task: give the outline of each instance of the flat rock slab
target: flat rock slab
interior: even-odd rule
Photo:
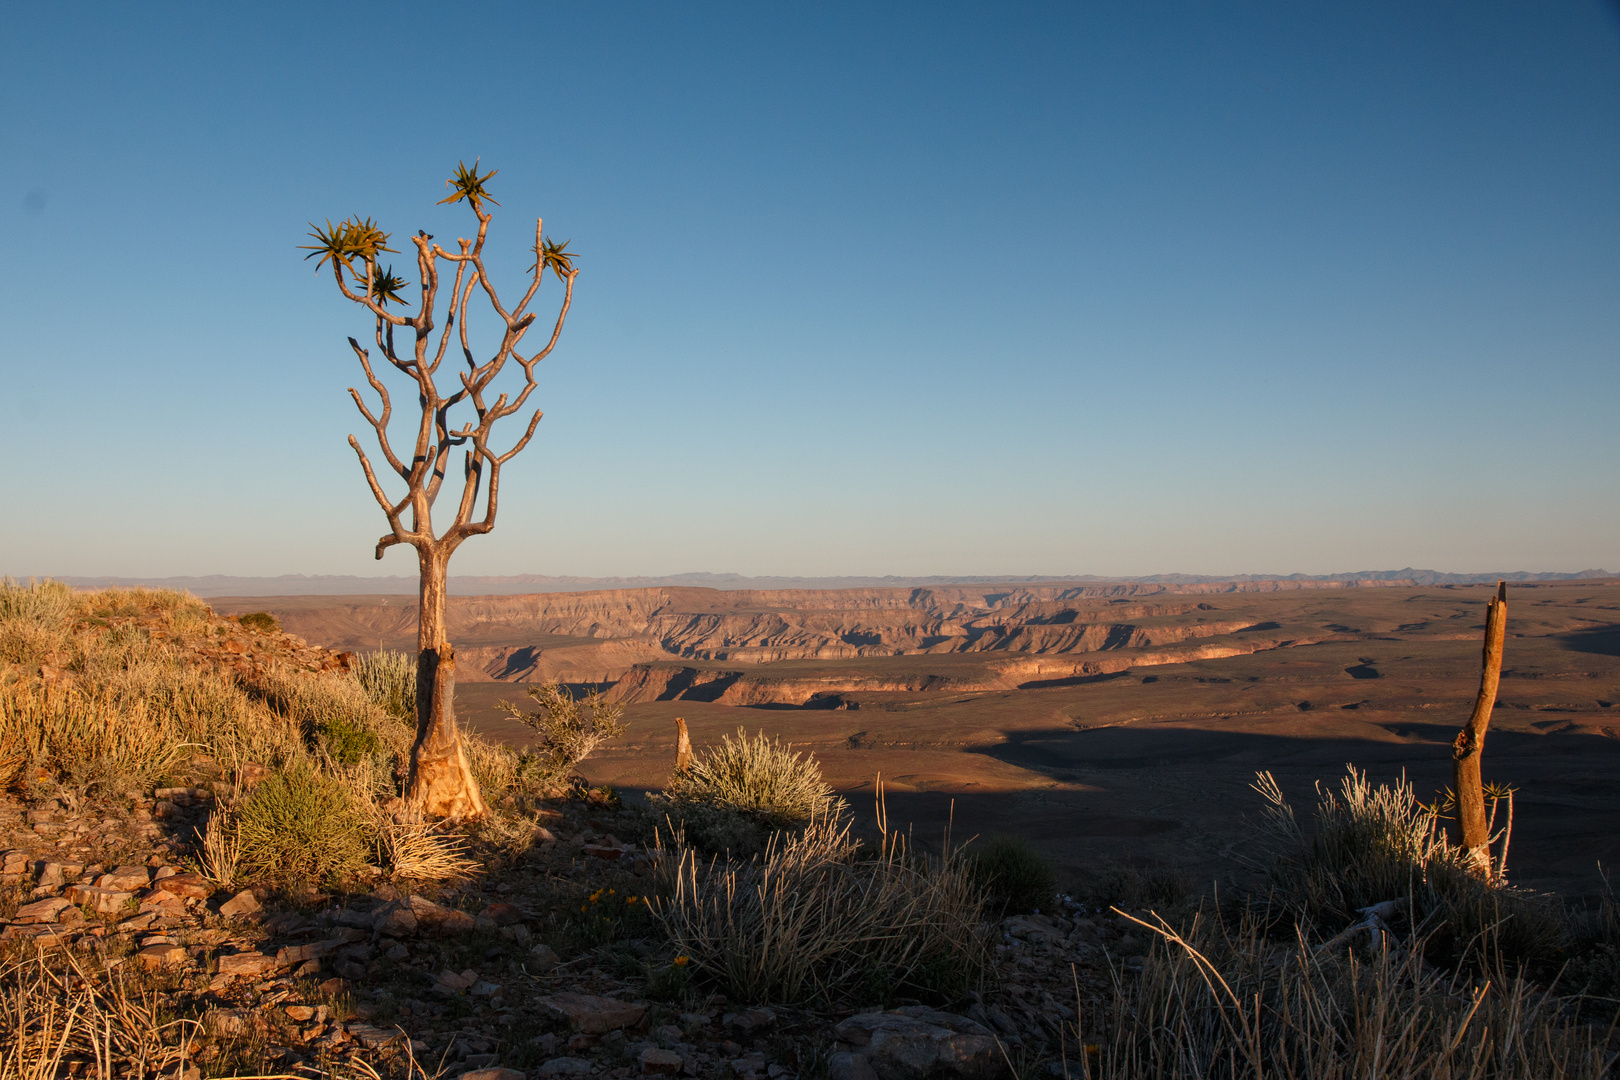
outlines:
[[[258,913],[263,907],[251,890],[243,890],[221,905],[220,914],[225,917],[245,916]]]
[[[993,1080],[1007,1069],[994,1035],[987,1028],[967,1018],[917,1005],[886,1012],[859,1014],[842,1021],[832,1030],[837,1043],[835,1050],[863,1061],[841,1060],[837,1071],[848,1074],[844,1080],[860,1080],[868,1066],[878,1080]]]
[[[349,1034],[360,1042],[368,1049],[375,1049],[405,1037],[399,1029],[385,1029],[367,1025],[351,1024],[347,1027]]]
[[[590,1075],[594,1070],[594,1064],[587,1060],[570,1057],[556,1057],[544,1063],[538,1070],[538,1075],[542,1077],[581,1076]]]
[[[680,1054],[673,1051],[654,1047],[649,1047],[640,1053],[639,1060],[641,1074],[645,1076],[672,1075],[680,1071],[684,1062]]]
[[[155,971],[167,967],[185,963],[188,957],[186,949],[178,944],[154,944],[141,949],[137,955],[139,961],[144,970]]]
[[[102,875],[94,883],[99,887],[110,890],[132,892],[138,889],[143,889],[149,884],[150,872],[147,867],[139,865],[119,866],[110,872]]]
[[[44,923],[55,923],[62,911],[73,906],[72,902],[64,898],[56,897],[35,902],[18,908],[12,921],[19,924]]]
[[[184,899],[206,899],[212,895],[212,888],[203,877],[194,873],[182,873],[156,881],[156,888]]]
[[[555,1019],[565,1020],[578,1032],[598,1035],[640,1023],[646,1012],[646,1006],[598,996],[575,993],[561,993],[537,998],[535,1003],[543,1013]]]
[[[260,975],[273,969],[276,965],[274,958],[257,952],[245,952],[219,956],[217,970],[219,975],[234,977],[250,977]]]
[[[97,886],[74,885],[69,887],[66,894],[67,899],[74,904],[89,908],[98,914],[116,914],[134,897],[132,892],[102,888]]]

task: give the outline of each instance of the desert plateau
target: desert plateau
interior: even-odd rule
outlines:
[[[488,737],[521,744],[530,733],[497,705],[522,701],[525,684],[555,680],[624,703],[627,734],[585,763],[590,780],[637,792],[662,787],[675,759],[675,716],[685,718],[699,747],[743,728],[768,732],[812,753],[856,812],[870,815],[874,779],[883,777],[892,814],[932,843],[954,816],[956,834],[1014,833],[1028,838],[1073,875],[1101,860],[1174,870],[1203,887],[1233,861],[1260,806],[1250,786],[1263,769],[1302,803],[1318,781],[1335,785],[1348,763],[1383,780],[1406,774],[1425,799],[1451,784],[1451,741],[1467,717],[1479,681],[1481,631],[1492,586],[1272,582],[758,591],[673,588],[450,598],[449,632],[463,659],[457,691],[458,715]],[[1486,777],[1517,787],[1512,880],[1579,896],[1600,890],[1599,865],[1620,865],[1620,793],[1612,781],[1620,761],[1620,579],[1514,584],[1501,687],[1484,758]],[[416,607],[410,596],[214,597],[221,613],[270,612],[293,634],[340,650],[411,649]]]

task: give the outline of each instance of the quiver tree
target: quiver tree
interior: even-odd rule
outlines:
[[[391,237],[366,217],[313,228],[310,258],[319,256],[318,268],[329,263],[343,297],[366,308],[375,321],[372,349],[348,340],[381,407],[374,413],[356,389],[348,392],[373,430],[386,468],[404,484],[404,494],[394,499],[354,435],[348,437],[390,530],[376,542],[376,559],[397,543],[412,546],[418,555],[420,585],[416,732],[406,791],[407,804],[421,813],[457,819],[474,818],[488,812],[460,741],[453,709],[455,658],[445,627],[446,571],[452,554],[468,537],[492,531],[496,518],[501,467],[528,444],[543,413],[535,408],[522,434],[502,453],[490,444],[496,422],[525,410],[536,384],[535,367],[554,349],[570,307],[576,271],[566,243],[553,243],[536,220],[532,276],[520,301],[508,308],[485,271],[483,252],[491,217],[485,205],[498,205],[484,186],[495,171],[480,176],[475,166],[459,165],[443,203],[467,202],[478,221],[475,239],[458,239],[456,252],[447,251],[422,230],[409,238],[415,248],[419,282],[412,283],[379,264]],[[420,409],[413,444],[402,456],[391,441],[392,399],[374,364],[373,348],[378,357],[410,379]],[[526,355],[519,350],[537,316],[528,310],[549,270],[564,285],[552,332],[542,346]],[[475,293],[488,303],[500,339],[493,352],[476,357],[468,336],[468,307]],[[456,450],[464,480],[450,522],[436,532],[432,512]],[[455,266],[442,329],[435,335],[441,263]],[[523,375],[521,386],[490,398],[495,380],[513,364]],[[440,367],[453,345],[460,354],[444,377],[448,392],[440,390]],[[412,314],[403,294],[411,287],[420,287],[419,305]],[[403,355],[396,347],[396,330],[406,348]]]

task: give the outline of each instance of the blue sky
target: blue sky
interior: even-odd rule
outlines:
[[[1160,4],[3,5],[0,33],[0,573],[26,574],[411,573],[407,552],[371,561],[383,524],[344,438],[364,430],[344,392],[361,378],[343,338],[369,325],[297,251],[310,220],[369,213],[397,234],[469,235],[466,209],[434,205],[459,158],[498,168],[490,267],[509,291],[525,266],[535,215],[582,254],[576,306],[538,391],[546,416],[529,450],[507,467],[497,530],[461,548],[453,572],[605,575],[719,571],[766,574],[1277,573],[1422,566],[1454,571],[1620,569],[1620,17],[1600,3]]]

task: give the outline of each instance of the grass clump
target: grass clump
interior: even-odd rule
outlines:
[[[1312,830],[1306,832],[1270,774],[1260,774],[1255,787],[1267,801],[1265,823],[1270,842],[1267,869],[1277,897],[1300,924],[1332,930],[1359,922],[1363,909],[1393,900],[1409,929],[1420,930],[1429,961],[1454,966],[1486,936],[1503,962],[1529,965],[1549,975],[1563,963],[1569,943],[1565,913],[1556,897],[1508,887],[1498,872],[1483,877],[1447,835],[1439,806],[1422,804],[1405,778],[1377,785],[1352,766],[1336,792],[1319,785]]]
[[[277,772],[264,779],[241,805],[237,830],[241,864],[254,876],[283,884],[334,882],[363,870],[370,845],[369,815],[342,781],[302,765],[289,770]]]
[[[1053,865],[1023,838],[1007,835],[994,835],[969,848],[963,859],[965,872],[986,893],[989,910],[1000,915],[1026,914],[1052,909],[1056,877]]]
[[[1182,934],[1161,923],[1138,978],[1116,980],[1111,1006],[1100,1027],[1072,1031],[1076,1057],[1086,1063],[1069,1074],[1099,1080],[1260,1080],[1264,1077],[1445,1077],[1474,1080],[1529,1080],[1546,1077],[1593,1080],[1610,1075],[1606,1028],[1582,1023],[1571,1010],[1571,1001],[1538,988],[1520,971],[1481,948],[1475,973],[1448,972],[1426,962],[1421,938],[1369,950],[1326,947],[1302,928],[1282,942],[1267,937],[1265,918],[1252,910],[1234,921],[1200,917]]]
[[[883,1004],[903,995],[943,1004],[981,985],[989,967],[982,920],[984,896],[966,872],[959,852],[932,859],[913,853],[902,835],[885,830],[881,844],[873,851],[850,837],[850,824],[839,803],[835,814],[816,814],[799,833],[776,831],[761,854],[747,861],[710,859],[692,847],[672,851],[673,879],[652,909],[676,949],[700,974],[720,984],[735,1001],[839,1008]]]
[[[416,716],[417,663],[415,658],[403,652],[380,650],[357,655],[352,664],[351,671],[370,701],[389,715],[410,724],[415,724]]]
[[[26,622],[47,624],[60,622],[70,614],[74,605],[74,593],[70,586],[48,579],[41,581],[31,579],[25,586],[6,576],[0,579],[0,623]]]
[[[760,731],[752,740],[740,727],[735,738],[724,736],[720,744],[696,755],[689,766],[676,772],[664,792],[651,798],[654,809],[685,834],[682,841],[713,852],[729,852],[739,855],[762,852],[774,832],[802,827],[817,817],[832,819],[841,816],[843,805],[824,781],[814,755],[798,753]]]

